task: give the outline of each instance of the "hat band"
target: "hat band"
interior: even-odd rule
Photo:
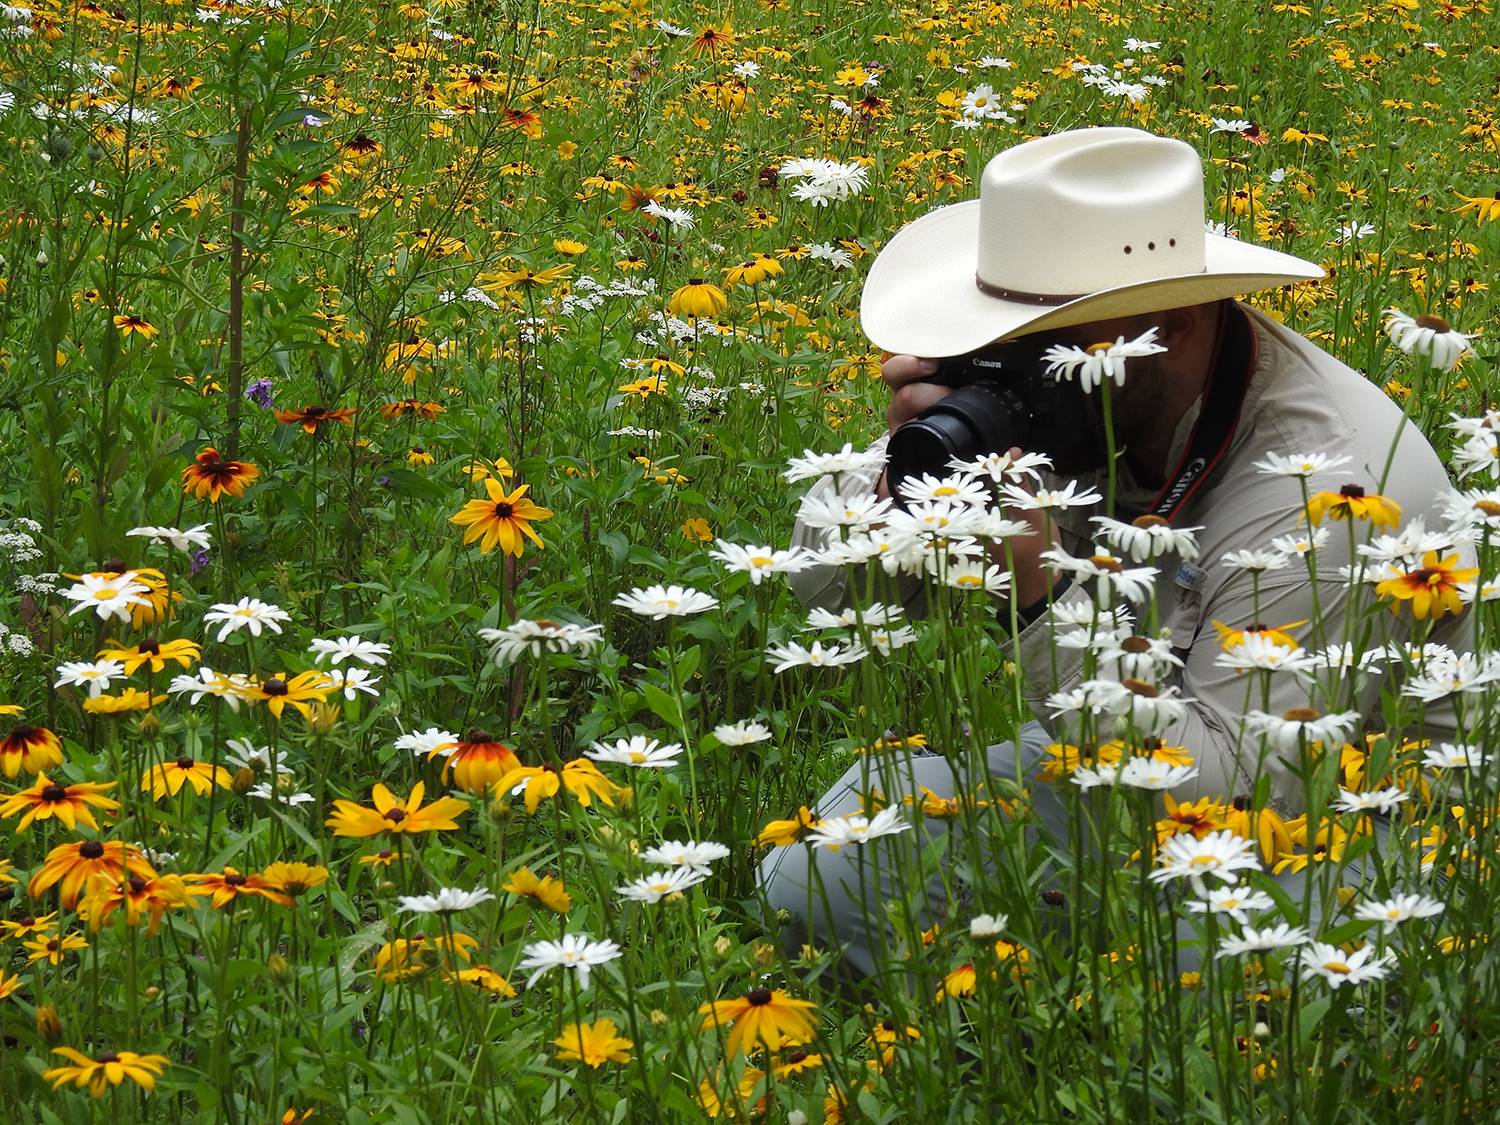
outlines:
[[[995,285],[986,281],[976,273],[975,282],[980,291],[989,296],[1017,303],[1045,306],[1054,306],[1066,304],[1090,295],[1086,293],[1070,294],[1052,294],[1015,290]]]

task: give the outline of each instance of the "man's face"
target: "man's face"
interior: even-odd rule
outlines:
[[[1170,353],[1128,359],[1126,380],[1123,387],[1111,387],[1111,405],[1118,437],[1123,445],[1142,440],[1160,423],[1162,407],[1165,399],[1165,365]],[[1133,340],[1160,322],[1157,315],[1149,313],[1094,321],[1035,334],[1033,338],[1042,344],[1087,349],[1096,344],[1112,344],[1118,339]],[[1090,399],[1099,399],[1096,391]]]

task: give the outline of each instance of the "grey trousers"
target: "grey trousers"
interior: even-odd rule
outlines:
[[[922,929],[949,918],[966,927],[969,917],[978,913],[1016,912],[1017,904],[981,902],[968,909],[952,875],[975,854],[956,819],[923,817],[920,830],[834,850],[799,843],[772,849],[759,866],[759,881],[772,916],[790,917],[781,930],[781,942],[792,957],[807,943],[842,954],[845,974],[861,979],[877,972],[880,951],[892,949],[898,938],[891,911]],[[1027,780],[1034,817],[1026,827],[1027,847],[1043,846],[1067,864],[1071,815],[1056,786],[1068,783],[1035,781],[1034,774],[1051,739],[1038,722],[1022,726],[1017,743],[997,743],[985,752],[991,777]],[[868,786],[878,787],[892,805],[925,787],[943,799],[957,795],[954,766],[942,755],[887,756],[877,772],[874,762],[857,761],[816,805],[819,817],[835,817],[861,811],[861,792]],[[1178,971],[1192,971],[1200,968],[1202,918],[1177,911]],[[938,872],[922,888],[903,885],[901,853],[913,857],[912,848],[939,848]],[[1316,866],[1274,877],[1276,882],[1299,904]],[[1323,888],[1311,898],[1308,926],[1315,939],[1334,896]],[[1357,862],[1343,872],[1345,883],[1364,877]],[[1377,854],[1385,842],[1385,821],[1377,821]],[[1215,921],[1221,933],[1240,928],[1221,916]]]

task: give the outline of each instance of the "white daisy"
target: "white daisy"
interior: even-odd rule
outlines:
[[[712,733],[723,746],[745,746],[764,741],[772,737],[772,731],[764,724],[756,720],[740,720],[731,724],[722,724],[715,726]]]
[[[357,636],[326,639],[316,638],[311,641],[307,651],[313,655],[315,664],[321,665],[326,657],[334,665],[341,664],[346,658],[374,666],[384,666],[392,648],[388,644],[369,641]]]
[[[1203,527],[1176,528],[1157,517],[1143,517],[1130,524],[1102,516],[1092,516],[1090,520],[1098,526],[1104,540],[1114,549],[1125,552],[1136,562],[1147,562],[1163,554],[1174,553],[1183,561],[1195,561],[1198,557],[1199,551],[1194,533]]]
[[[127,537],[147,537],[153,544],[169,544],[178,551],[189,554],[196,550],[208,550],[211,545],[211,538],[207,530],[209,525],[201,524],[185,530],[169,527],[145,526],[132,529],[126,532]]]
[[[1204,893],[1202,880],[1211,875],[1226,883],[1238,882],[1237,870],[1261,870],[1257,842],[1243,838],[1228,830],[1219,830],[1199,838],[1187,833],[1170,837],[1158,851],[1158,867],[1150,873],[1151,880],[1163,883],[1180,878],[1189,878],[1201,898]]]
[[[1006,505],[1024,511],[1047,511],[1090,506],[1101,502],[1103,498],[1099,492],[1091,487],[1086,487],[1080,492],[1078,480],[1069,480],[1062,489],[1036,489],[1033,493],[1015,484],[1008,484],[1002,487],[1002,502]]]
[[[1008,916],[1002,913],[997,915],[983,914],[977,915],[971,919],[969,929],[971,939],[982,941],[994,937],[1003,932],[1008,924]]]
[[[848,528],[863,529],[888,517],[893,509],[890,499],[879,499],[872,493],[861,496],[819,496],[810,493],[802,499],[796,518],[807,526],[817,528]]]
[[[525,656],[536,657],[544,653],[562,653],[579,652],[586,656],[603,643],[602,626],[590,624],[577,624],[540,619],[520,619],[503,628],[484,628],[477,631],[480,638],[490,643],[490,657],[497,665],[505,666]]]
[[[1432,917],[1442,914],[1446,908],[1442,902],[1423,894],[1397,894],[1387,900],[1360,904],[1353,912],[1356,919],[1380,922],[1383,930],[1388,935],[1401,923],[1412,919]]]
[[[382,678],[372,675],[368,669],[355,667],[349,668],[334,668],[328,673],[326,681],[321,686],[332,692],[342,692],[346,700],[354,700],[360,692],[378,698],[380,693],[375,686]]]
[[[1264,892],[1255,890],[1243,884],[1234,883],[1220,888],[1211,888],[1203,898],[1194,900],[1185,900],[1183,905],[1189,912],[1225,914],[1243,926],[1249,924],[1249,912],[1268,909],[1274,905],[1274,900]]]
[[[524,957],[517,967],[534,970],[527,981],[528,989],[535,986],[536,982],[549,970],[556,967],[571,968],[577,972],[579,989],[587,989],[591,969],[620,957],[620,947],[610,939],[593,940],[586,934],[567,934],[557,941],[546,940],[529,944],[523,948]]]
[[[1397,787],[1389,787],[1368,792],[1357,792],[1341,788],[1338,797],[1332,802],[1332,806],[1337,812],[1348,813],[1376,812],[1386,814],[1393,812],[1399,805],[1410,798],[1410,794]]]
[[[1263,952],[1295,948],[1308,944],[1310,936],[1305,929],[1281,922],[1269,927],[1255,928],[1247,926],[1238,937],[1228,937],[1220,941],[1217,956],[1221,958],[1255,952]]]
[[[411,751],[414,755],[423,756],[437,755],[448,758],[457,750],[459,742],[458,734],[433,726],[424,731],[404,733],[395,740],[395,748]]]
[[[432,914],[450,915],[495,898],[492,892],[483,888],[468,890],[444,887],[434,895],[398,896],[397,913]]]
[[[857,640],[845,647],[835,643],[826,647],[819,641],[814,641],[810,647],[805,647],[795,642],[768,646],[765,652],[767,658],[776,662],[773,669],[777,674],[795,667],[833,667],[853,663],[865,658],[869,653]]]
[[[643,850],[640,857],[646,863],[670,867],[686,867],[708,875],[712,863],[727,857],[731,853],[729,848],[716,842],[665,841],[660,844]]]
[[[92,662],[64,662],[57,667],[58,678],[53,687],[74,686],[87,687],[91,698],[97,697],[108,689],[113,679],[124,677],[124,664],[115,660],[100,660]]]
[[[1161,791],[1175,788],[1200,775],[1197,766],[1176,765],[1153,758],[1131,757],[1120,769],[1117,781],[1119,785],[1144,790]]]
[[[596,741],[591,744],[591,750],[585,752],[584,756],[598,762],[629,765],[641,768],[667,768],[675,765],[684,748],[679,744],[662,744],[659,740],[641,735],[636,735],[610,743]]]
[[[1386,333],[1392,341],[1404,354],[1416,354],[1425,358],[1436,368],[1442,371],[1451,371],[1465,355],[1474,354],[1468,336],[1453,329],[1443,317],[1432,314],[1423,314],[1414,318],[1395,308],[1387,308]]]
[[[665,618],[693,615],[716,607],[719,603],[714,597],[692,588],[674,585],[668,586],[658,584],[643,588],[636,588],[613,599],[612,603],[644,617],[660,620]]]
[[[215,640],[221,643],[231,634],[241,629],[247,629],[252,637],[259,637],[265,628],[278,635],[283,632],[281,623],[290,621],[290,614],[277,606],[247,596],[234,603],[216,603],[203,615],[204,624],[222,624]]]
[[[1276,749],[1286,752],[1297,750],[1303,742],[1337,746],[1343,743],[1362,716],[1360,712],[1354,710],[1324,715],[1312,708],[1294,708],[1278,716],[1257,710],[1249,711],[1245,717],[1245,728],[1248,734],[1264,736]]]
[[[138,575],[134,570],[117,574],[99,575],[85,574],[71,587],[62,591],[64,597],[76,603],[69,611],[69,616],[92,608],[101,620],[116,619],[127,623],[131,618],[132,606],[149,606],[148,587],[136,581]]]
[[[1465,743],[1443,743],[1435,748],[1428,747],[1422,764],[1430,768],[1440,770],[1463,769],[1480,769],[1489,757],[1479,745]]]
[[[1341,467],[1350,461],[1349,456],[1320,453],[1303,453],[1284,455],[1274,452],[1267,452],[1261,461],[1254,462],[1254,467],[1262,473],[1303,479]]]
[[[1041,357],[1046,364],[1046,373],[1058,379],[1072,380],[1076,374],[1083,390],[1089,393],[1105,379],[1112,379],[1116,386],[1124,386],[1127,360],[1166,352],[1168,348],[1155,342],[1158,329],[1153,327],[1134,340],[1126,341],[1122,335],[1113,343],[1103,342],[1090,345],[1086,348],[1069,345],[1052,345]]]
[[[616,893],[618,897],[632,901],[654,904],[671,895],[680,893],[704,881],[710,873],[706,870],[689,866],[678,866],[654,872],[645,877],[631,881],[617,888]]]
[[[1349,955],[1333,944],[1313,942],[1299,960],[1301,973],[1305,980],[1323,979],[1335,989],[1345,984],[1354,985],[1386,977],[1395,963],[1394,955],[1386,952],[1371,959],[1374,947],[1366,946]]]
[[[886,464],[884,451],[867,449],[856,450],[851,443],[846,443],[840,450],[833,453],[818,453],[809,449],[804,451],[802,456],[789,459],[787,468],[782,475],[789,483],[842,473],[876,473]]]
[[[837,849],[849,844],[860,845],[883,836],[893,835],[907,830],[912,826],[902,818],[900,807],[892,806],[880,811],[872,819],[859,815],[822,819],[807,837],[813,846]]]
[[[811,565],[811,561],[807,553],[800,548],[776,550],[768,546],[747,546],[735,544],[719,539],[714,550],[709,552],[709,556],[722,562],[728,571],[748,573],[752,585],[759,585],[768,575],[780,573],[789,574],[797,573]]]

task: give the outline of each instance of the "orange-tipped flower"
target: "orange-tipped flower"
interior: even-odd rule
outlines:
[[[200,499],[207,499],[212,503],[217,503],[222,495],[241,496],[247,487],[259,477],[260,471],[254,464],[222,459],[216,449],[209,447],[200,452],[193,464],[183,469],[184,491]]]
[[[27,894],[34,898],[39,897],[52,887],[58,885],[61,905],[71,910],[76,905],[85,887],[95,877],[99,875],[119,883],[130,874],[145,879],[155,878],[156,872],[138,847],[118,841],[85,840],[56,846],[50,851],[43,865],[32,877],[27,886]]]
[[[107,814],[118,812],[119,802],[101,795],[115,786],[116,782],[61,784],[50,780],[45,773],[40,773],[34,785],[9,796],[0,805],[0,817],[8,818],[24,813],[15,829],[18,833],[27,830],[33,821],[56,818],[70,830],[75,830],[79,822],[98,831],[99,826],[89,806],[97,807]]]

